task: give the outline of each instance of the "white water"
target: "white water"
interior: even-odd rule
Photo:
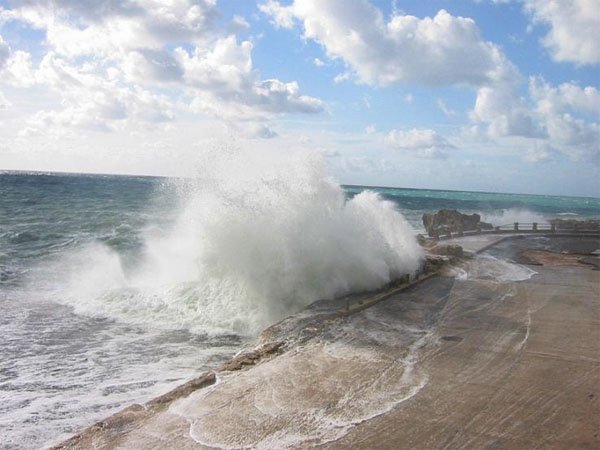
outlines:
[[[533,223],[535,222],[541,224],[547,223],[553,216],[548,217],[540,213],[524,209],[511,208],[509,209],[491,211],[484,211],[480,212],[481,220],[485,222],[491,223],[495,226],[507,225],[511,225],[516,222],[523,223]]]
[[[59,263],[69,275],[68,289],[57,292],[56,299],[74,307],[76,312],[159,328],[184,328],[205,333],[232,332],[250,334],[317,299],[381,287],[400,274],[416,272],[422,260],[422,251],[415,240],[413,231],[393,204],[370,192],[363,192],[347,202],[340,186],[325,175],[322,160],[318,155],[294,154],[261,154],[222,150],[206,154],[200,167],[198,178],[181,189],[181,209],[177,221],[168,232],[147,231],[143,260],[135,268],[125,271],[117,254],[101,244],[92,245],[64,257]]]
[[[448,269],[449,275],[455,276],[458,280],[486,280],[500,283],[509,282],[522,281],[530,279],[536,272],[525,266],[508,261],[496,258],[490,255],[477,255],[472,260],[468,260],[456,267],[452,267]]]
[[[358,424],[388,412],[416,395],[427,385],[428,376],[418,364],[423,347],[437,339],[434,330],[405,325],[397,319],[390,319],[386,313],[367,311],[361,320],[327,330],[333,335],[318,342],[312,341],[256,366],[252,370],[222,374],[218,384],[198,391],[172,405],[169,410],[190,422],[190,437],[199,444],[210,448],[229,449],[253,448],[262,449],[310,448],[329,443],[342,437]]]

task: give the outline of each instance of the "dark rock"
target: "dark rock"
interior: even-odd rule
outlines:
[[[449,244],[451,245],[438,245],[431,249],[430,252],[431,253],[439,255],[444,255],[448,256],[461,257],[463,256],[463,248],[459,245],[455,245]]]
[[[455,210],[444,209],[432,214],[427,213],[423,215],[422,219],[424,227],[430,236],[434,237],[442,235],[447,235],[451,233],[459,233],[465,231],[484,230],[493,229],[493,225],[488,223],[482,222],[479,214],[475,214],[467,215]]]
[[[449,258],[447,256],[441,255],[427,254],[425,263],[421,273],[424,275],[429,275],[437,272],[445,266],[449,262]]]

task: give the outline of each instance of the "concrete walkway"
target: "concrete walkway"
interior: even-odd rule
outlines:
[[[561,267],[534,266],[537,274],[523,281],[499,281],[484,274],[490,267],[477,267],[478,257],[469,262],[473,271],[463,280],[441,276],[433,277],[356,314],[306,324],[297,334],[307,336],[286,347],[283,353],[246,370],[217,372],[218,382],[158,408],[138,406],[93,427],[67,443],[63,448],[304,448],[315,445],[325,448],[431,449],[444,448],[594,448],[600,448],[600,272],[585,266]],[[465,246],[472,252],[490,243],[488,234],[483,240],[469,238]]]
[[[473,235],[469,236],[457,237],[440,241],[440,245],[460,245],[466,253],[474,254],[478,253],[503,240],[517,236],[520,236],[517,234],[481,234],[477,235]]]

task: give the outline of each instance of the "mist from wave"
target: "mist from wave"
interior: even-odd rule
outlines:
[[[120,254],[102,242],[94,242],[62,254],[51,265],[50,272],[63,274],[51,296],[55,301],[72,306],[76,313],[111,318],[122,322],[216,334],[231,332],[248,335],[318,299],[334,297],[345,293],[379,288],[402,274],[416,272],[424,256],[414,236],[414,232],[393,203],[382,199],[378,194],[366,191],[348,199],[340,185],[326,176],[321,158],[317,155],[268,155],[221,149],[217,152],[207,154],[201,164],[201,171],[197,179],[174,181],[181,205],[169,230],[147,228],[143,233],[142,251],[134,264],[125,265]]]

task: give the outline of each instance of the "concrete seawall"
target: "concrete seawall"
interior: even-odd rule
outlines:
[[[174,392],[142,406],[134,406],[86,430],[58,448],[274,448],[321,446],[328,448],[565,448],[599,448],[600,440],[600,271],[573,258],[563,265],[538,265],[518,269],[513,279],[498,279],[493,271],[503,269],[503,260],[475,258],[462,268],[466,276],[438,275],[390,296],[369,308],[345,317],[324,311],[287,325],[283,323],[265,334],[268,344],[223,366],[215,375],[208,374]],[[480,241],[465,246],[474,253],[491,243]],[[515,252],[528,249],[527,239],[521,239]]]

